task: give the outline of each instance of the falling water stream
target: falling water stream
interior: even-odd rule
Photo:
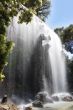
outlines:
[[[32,23],[24,24],[26,23],[20,24],[17,23],[18,19],[19,18],[15,17],[8,28],[7,34],[8,38],[8,40],[10,40],[14,41],[15,45],[15,47],[11,55],[10,55],[8,68],[7,70],[8,74],[7,81],[7,90],[9,94],[10,95],[14,94],[16,95],[20,95],[24,97],[27,96],[31,98],[38,92],[44,90],[49,92],[49,94],[61,92],[66,92],[67,88],[66,81],[66,73],[65,68],[66,70],[65,63],[65,59],[62,50],[62,46],[61,42],[59,38],[55,33],[55,32],[48,27],[45,23],[38,18],[39,17],[34,16],[32,21],[30,22]]]
[[[49,43],[50,43],[49,54],[51,65],[52,76],[53,86],[53,91],[54,93],[65,92],[67,91],[67,86],[66,73],[65,58],[64,53],[63,55],[62,45],[60,40],[58,36],[54,33],[52,33],[51,40]]]

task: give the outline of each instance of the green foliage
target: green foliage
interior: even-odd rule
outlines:
[[[36,10],[37,12],[37,14],[43,21],[45,21],[45,18],[49,15],[50,11],[50,7],[51,3],[50,0],[42,0],[42,4],[40,8],[39,6]]]
[[[14,46],[14,43],[11,41],[7,41],[6,36],[0,35],[0,79],[1,81],[4,77],[3,72],[5,66],[7,66],[8,62],[7,61],[9,53],[11,52]]]
[[[32,13],[28,10],[21,12],[21,14],[19,16],[19,22],[17,23],[23,23],[24,22],[29,23],[32,19]],[[23,14],[22,15],[22,13],[23,13]],[[26,17],[25,18],[25,16],[26,16]]]
[[[67,42],[71,40],[73,40],[73,25],[72,24],[67,27],[65,29],[64,27],[60,28],[56,28],[54,31],[59,35],[63,43]]]
[[[4,74],[0,73],[0,81],[2,82],[3,81],[5,77]]]
[[[63,40],[65,42],[72,40],[73,40],[73,25],[72,25],[68,26],[68,27],[64,29]]]
[[[44,17],[46,17],[48,15],[49,11],[48,9],[50,8],[50,1],[46,0],[0,0],[0,34],[5,34],[6,30],[6,28],[9,24],[12,18],[18,14],[20,11],[19,21],[20,23],[24,22],[28,22],[27,23],[32,20],[32,17],[33,13],[34,13],[44,19]],[[24,7],[26,7],[30,10],[28,10]]]

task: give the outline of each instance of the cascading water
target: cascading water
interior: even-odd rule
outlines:
[[[65,58],[65,56],[62,49],[62,45],[60,40],[58,36],[54,33],[52,33],[51,40],[49,43],[50,43],[49,54],[49,56],[51,64],[52,75],[53,87],[53,92],[56,93],[63,92],[67,92],[67,86],[66,73]]]
[[[9,88],[8,91],[9,94],[15,94],[25,96],[32,97],[32,93],[34,95],[38,92],[44,90],[50,92],[48,93],[65,92],[66,90],[66,78],[65,65],[65,61],[64,56],[62,52],[62,45],[60,40],[56,34],[48,27],[47,27],[45,23],[41,21],[38,17],[34,16],[32,22],[26,25],[25,23],[21,24],[18,24],[17,21],[17,17],[14,18],[11,24],[8,29],[7,35],[9,40],[11,40],[15,42],[15,47],[11,55],[10,56],[8,70],[9,77],[7,77],[7,88]]]
[[[52,32],[53,31],[49,29],[50,31],[50,33],[48,33],[46,34],[50,36],[50,40],[49,41],[47,40],[48,41],[44,40],[43,45],[49,44],[50,49],[49,47],[48,52],[48,53],[50,61],[50,66],[51,64],[50,69],[51,67],[52,80],[53,86],[52,84],[53,92],[53,93],[66,92],[67,92],[67,87],[66,72],[66,67],[65,60],[65,56],[63,52],[62,44],[60,38],[53,32]]]

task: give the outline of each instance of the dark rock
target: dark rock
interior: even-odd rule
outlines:
[[[69,93],[64,93],[66,92],[62,93],[57,93],[52,95],[52,99],[55,101],[73,101],[73,96]]]
[[[38,100],[42,102],[43,104],[46,103],[53,103],[53,101],[51,97],[50,98],[47,92],[40,92],[36,95],[35,99],[36,97],[36,100]]]
[[[2,99],[1,104],[6,103],[7,103],[7,97],[8,99],[7,95],[4,95]]]
[[[42,108],[43,107],[43,103],[40,101],[37,100],[33,102],[32,105],[34,107],[38,107]]]
[[[52,99],[55,101],[59,101],[59,100],[58,96],[52,96]]]
[[[69,96],[67,96],[61,99],[64,101],[73,101],[73,98]]]
[[[32,107],[26,107],[25,110],[32,110]]]

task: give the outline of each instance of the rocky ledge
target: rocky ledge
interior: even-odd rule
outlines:
[[[5,103],[7,104],[0,104],[0,110],[18,110],[17,106],[14,104],[9,104]]]

